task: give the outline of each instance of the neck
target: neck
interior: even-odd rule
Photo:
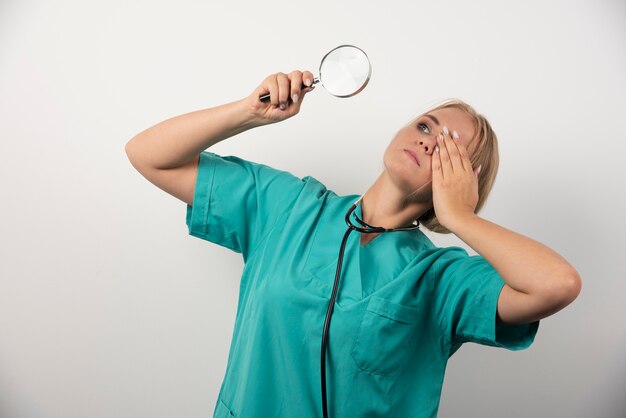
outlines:
[[[374,183],[366,192],[361,201],[361,209],[362,219],[367,223],[373,226],[383,227],[388,229],[392,228],[407,227],[414,226],[412,221],[416,220],[433,207],[431,200],[426,201],[406,202],[407,192],[398,189],[388,176],[384,170],[383,172]]]

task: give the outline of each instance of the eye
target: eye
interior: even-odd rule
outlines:
[[[423,123],[418,123],[418,129],[421,129],[421,127],[424,127],[428,130],[424,133],[430,133],[430,129],[429,129],[428,125],[427,125]],[[424,132],[423,129],[422,131]]]

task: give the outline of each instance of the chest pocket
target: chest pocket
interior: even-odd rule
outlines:
[[[400,371],[406,363],[410,355],[414,350],[414,338],[416,334],[415,325],[418,319],[419,310],[414,308],[403,305],[375,296],[371,296],[365,313],[361,321],[352,349],[351,354],[357,366],[362,369],[372,373],[388,376],[394,375]]]

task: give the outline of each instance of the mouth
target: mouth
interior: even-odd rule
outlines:
[[[418,166],[420,166],[419,162],[417,158],[417,155],[411,151],[404,149],[405,153],[409,156],[409,158],[413,159]]]

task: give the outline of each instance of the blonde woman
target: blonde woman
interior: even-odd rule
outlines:
[[[551,248],[476,215],[492,188],[498,167],[497,138],[486,119],[460,100],[449,101],[429,110],[400,129],[384,151],[384,171],[364,194],[338,195],[312,176],[300,178],[288,172],[233,156],[220,156],[205,149],[246,130],[284,120],[298,113],[314,79],[311,71],[270,74],[249,96],[238,101],[168,119],[136,135],[125,147],[132,165],[151,182],[187,204],[186,222],[191,235],[241,253],[244,261],[236,319],[225,377],[214,412],[215,417],[422,417],[436,417],[447,361],[465,341],[517,351],[531,346],[541,319],[560,311],[578,296],[582,281],[574,268]],[[454,234],[479,254],[471,257],[462,247],[437,248],[419,228]],[[270,92],[270,102],[262,103],[258,97]]]

